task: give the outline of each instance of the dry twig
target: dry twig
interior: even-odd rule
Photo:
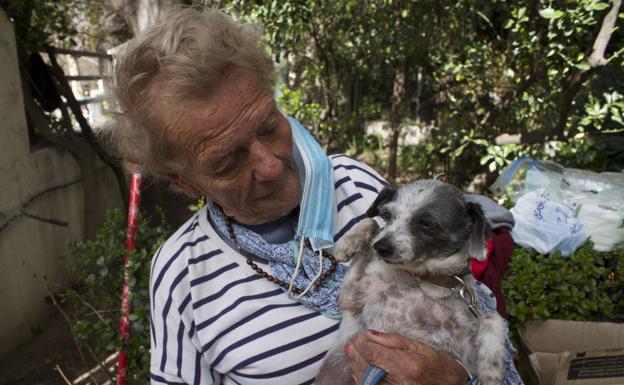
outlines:
[[[65,375],[58,364],[57,364],[54,369],[59,372],[59,373],[66,383],[66,384],[71,385],[73,384],[69,381],[69,380]]]
[[[55,296],[50,289],[48,281],[46,274],[42,274],[42,276],[46,290],[51,299],[53,306],[56,308],[66,321],[67,323],[75,345],[80,356],[84,366],[86,370],[89,370],[89,366],[77,340],[76,336],[74,332],[71,328],[72,324],[71,320],[67,314],[58,303]],[[91,374],[90,376],[91,380],[97,385],[99,384],[95,378]],[[98,359],[98,364],[100,364]]]

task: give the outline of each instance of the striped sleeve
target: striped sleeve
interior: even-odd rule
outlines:
[[[197,338],[194,332],[192,313],[186,310],[189,304],[188,291],[189,283],[188,256],[192,249],[200,245],[207,240],[208,236],[199,236],[194,239],[174,234],[159,250],[153,259],[150,283],[151,310],[150,315],[152,328],[151,343],[151,385],[188,384],[186,385],[213,384],[219,383],[218,374],[213,372],[207,365],[202,355]],[[194,221],[189,221],[187,229],[183,225],[182,231],[186,231],[196,225]]]
[[[339,220],[334,232],[334,241],[338,241],[344,234],[352,228],[360,221],[366,217],[366,211],[382,189],[388,184],[374,169],[346,155],[338,154],[330,157],[333,164],[334,172],[334,182],[337,216]]]

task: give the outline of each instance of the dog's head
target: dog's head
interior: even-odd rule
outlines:
[[[367,212],[368,217],[380,216],[386,223],[385,227],[373,240],[372,245],[379,257],[389,264],[398,265],[415,273],[428,274],[456,274],[467,266],[467,260],[471,256],[481,260],[485,257],[486,241],[490,235],[490,230],[479,204],[464,201],[462,192],[454,186],[433,180],[422,180],[398,187],[385,187]]]

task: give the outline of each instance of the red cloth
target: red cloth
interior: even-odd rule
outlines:
[[[480,280],[487,268],[489,264],[489,259],[493,248],[493,244],[491,239],[487,241],[487,250],[485,258],[481,261],[480,261],[472,257],[470,261],[471,269],[472,273],[476,280]]]
[[[497,302],[497,310],[502,317],[507,318],[508,316],[505,299],[502,290],[502,280],[506,271],[512,255],[514,246],[513,239],[506,228],[499,228],[492,231],[492,237],[488,242],[488,251],[485,261],[476,261],[473,257],[471,260],[471,267],[474,277],[486,285],[495,295]]]

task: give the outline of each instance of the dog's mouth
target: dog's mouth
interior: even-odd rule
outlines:
[[[405,269],[413,269],[413,266],[423,263],[426,259],[426,258],[414,256],[409,259],[402,258],[395,254],[383,256],[378,254],[377,252],[376,256],[385,263],[390,265],[397,266],[405,266]]]
[[[404,262],[399,259],[391,256],[382,257],[380,256],[381,259],[386,263],[392,265],[402,265],[403,263]]]

